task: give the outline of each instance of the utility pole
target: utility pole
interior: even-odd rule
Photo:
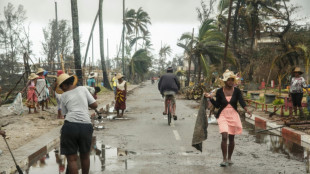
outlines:
[[[231,16],[232,4],[232,0],[230,0],[229,11],[228,17],[227,28],[226,34],[225,47],[224,57],[223,64],[223,72],[225,72],[225,70],[227,66],[226,67],[227,59],[227,54],[228,46],[229,34],[230,26]]]
[[[59,42],[58,27],[58,16],[57,7],[57,3],[55,0],[55,10],[56,24],[56,37],[57,45],[56,43],[57,56],[58,62],[60,66],[61,61],[60,63],[59,47]],[[58,66],[57,68],[59,68]]]
[[[122,38],[122,67],[123,75],[125,75],[125,68],[124,53],[124,43],[125,29],[125,0],[123,0],[123,23]]]

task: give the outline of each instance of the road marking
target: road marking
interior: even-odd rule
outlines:
[[[180,141],[181,139],[181,138],[177,130],[173,130],[173,132],[177,141]]]

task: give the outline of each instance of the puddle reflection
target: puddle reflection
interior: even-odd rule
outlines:
[[[94,172],[111,171],[122,170],[126,170],[133,167],[134,165],[132,161],[127,159],[127,155],[131,154],[133,155],[137,153],[129,151],[123,149],[105,145],[100,142],[96,142],[96,138],[93,138],[93,142],[91,150],[90,159],[90,173]],[[67,162],[65,156],[60,155],[59,147],[50,152],[32,164],[30,166],[25,172],[27,174],[33,174],[52,173],[65,174],[67,169]],[[78,159],[78,166],[80,170],[81,168],[80,161]]]
[[[276,153],[280,153],[285,154],[287,159],[292,159],[303,162],[306,164],[306,169],[308,174],[310,171],[310,165],[309,161],[310,153],[308,148],[303,147],[284,138],[273,133],[268,131],[259,133],[256,133],[256,131],[262,130],[249,123],[245,122],[243,122],[243,126],[249,133],[251,135],[255,136],[256,143],[263,144],[265,144],[269,150]]]

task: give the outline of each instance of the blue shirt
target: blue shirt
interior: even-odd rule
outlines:
[[[96,82],[94,78],[89,78],[87,81],[87,85],[91,87],[94,87]]]

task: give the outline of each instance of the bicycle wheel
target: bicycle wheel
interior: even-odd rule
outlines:
[[[170,104],[167,105],[168,109],[168,115],[167,113],[168,117],[168,125],[170,125],[171,121],[171,117]]]

